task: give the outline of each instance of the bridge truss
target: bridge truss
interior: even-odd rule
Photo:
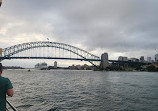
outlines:
[[[90,62],[93,66],[97,66],[100,62],[101,61],[99,57],[92,54],[82,49],[75,47],[74,46],[62,43],[54,42],[44,41],[40,41],[38,42],[32,42],[20,44],[9,47],[3,49],[2,57],[0,57],[0,63],[2,60],[9,59],[58,59],[73,60],[77,60],[86,61]],[[64,54],[66,55],[65,52],[69,52],[69,57],[65,57]],[[56,56],[56,52],[57,48],[59,50],[58,52],[58,56]],[[78,57],[71,56],[71,54],[75,55]],[[38,51],[35,51],[35,49],[38,49]],[[32,52],[30,51],[31,49],[32,51]],[[26,53],[21,53],[24,52]],[[49,54],[52,53],[54,54]]]

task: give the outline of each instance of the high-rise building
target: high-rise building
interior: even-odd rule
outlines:
[[[119,56],[118,61],[128,61],[128,57]]]
[[[101,69],[105,70],[109,65],[108,60],[108,53],[103,53],[101,56],[101,64],[100,65]]]
[[[128,57],[123,57],[123,61],[128,61]]]
[[[54,63],[54,67],[56,70],[57,66],[57,61],[55,61]]]
[[[155,57],[155,61],[158,61],[158,54],[156,54]]]
[[[144,62],[145,61],[144,56],[141,56],[140,58],[140,62]]]
[[[152,63],[151,57],[147,57],[147,61],[148,63]]]
[[[118,61],[123,61],[123,57],[121,56],[119,56],[118,59]]]

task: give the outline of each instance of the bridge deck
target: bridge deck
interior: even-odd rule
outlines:
[[[102,61],[99,59],[90,59],[76,58],[66,58],[60,57],[62,58],[58,57],[0,57],[0,60],[5,59],[56,59],[69,60],[74,60],[87,61]]]

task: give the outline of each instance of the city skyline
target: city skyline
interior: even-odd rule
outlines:
[[[0,9],[0,22],[1,20],[0,29],[0,48],[5,48],[10,46],[27,42],[42,41],[47,41],[47,37],[51,42],[57,42],[69,44],[80,48],[100,57],[102,53],[107,52],[109,55],[109,59],[117,60],[119,56],[126,56],[130,58],[134,57],[137,58],[143,56],[146,58],[151,56],[154,60],[154,56],[158,53],[158,46],[157,44],[158,40],[157,36],[158,36],[157,28],[158,24],[157,20],[158,16],[157,14],[158,8],[158,1],[153,0],[147,1],[149,0],[117,0],[98,0],[100,1],[92,0],[77,1],[71,0],[66,1],[58,0],[49,0],[46,2],[41,0],[27,1],[23,0],[9,1],[4,0],[1,8]],[[30,64],[27,62],[23,63],[19,60],[14,60],[11,62],[18,64]],[[5,64],[8,65],[10,61],[5,62]],[[69,62],[61,63],[64,64],[68,64]],[[78,64],[78,61],[74,62]]]

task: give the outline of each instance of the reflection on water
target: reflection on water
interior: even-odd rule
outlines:
[[[158,111],[158,73],[140,72],[110,72],[88,71],[80,71],[58,70],[42,71],[36,70],[32,70],[29,72],[26,70],[4,70],[3,76],[9,77],[12,82],[14,87],[15,93],[13,98],[7,98],[13,104],[21,111]]]

